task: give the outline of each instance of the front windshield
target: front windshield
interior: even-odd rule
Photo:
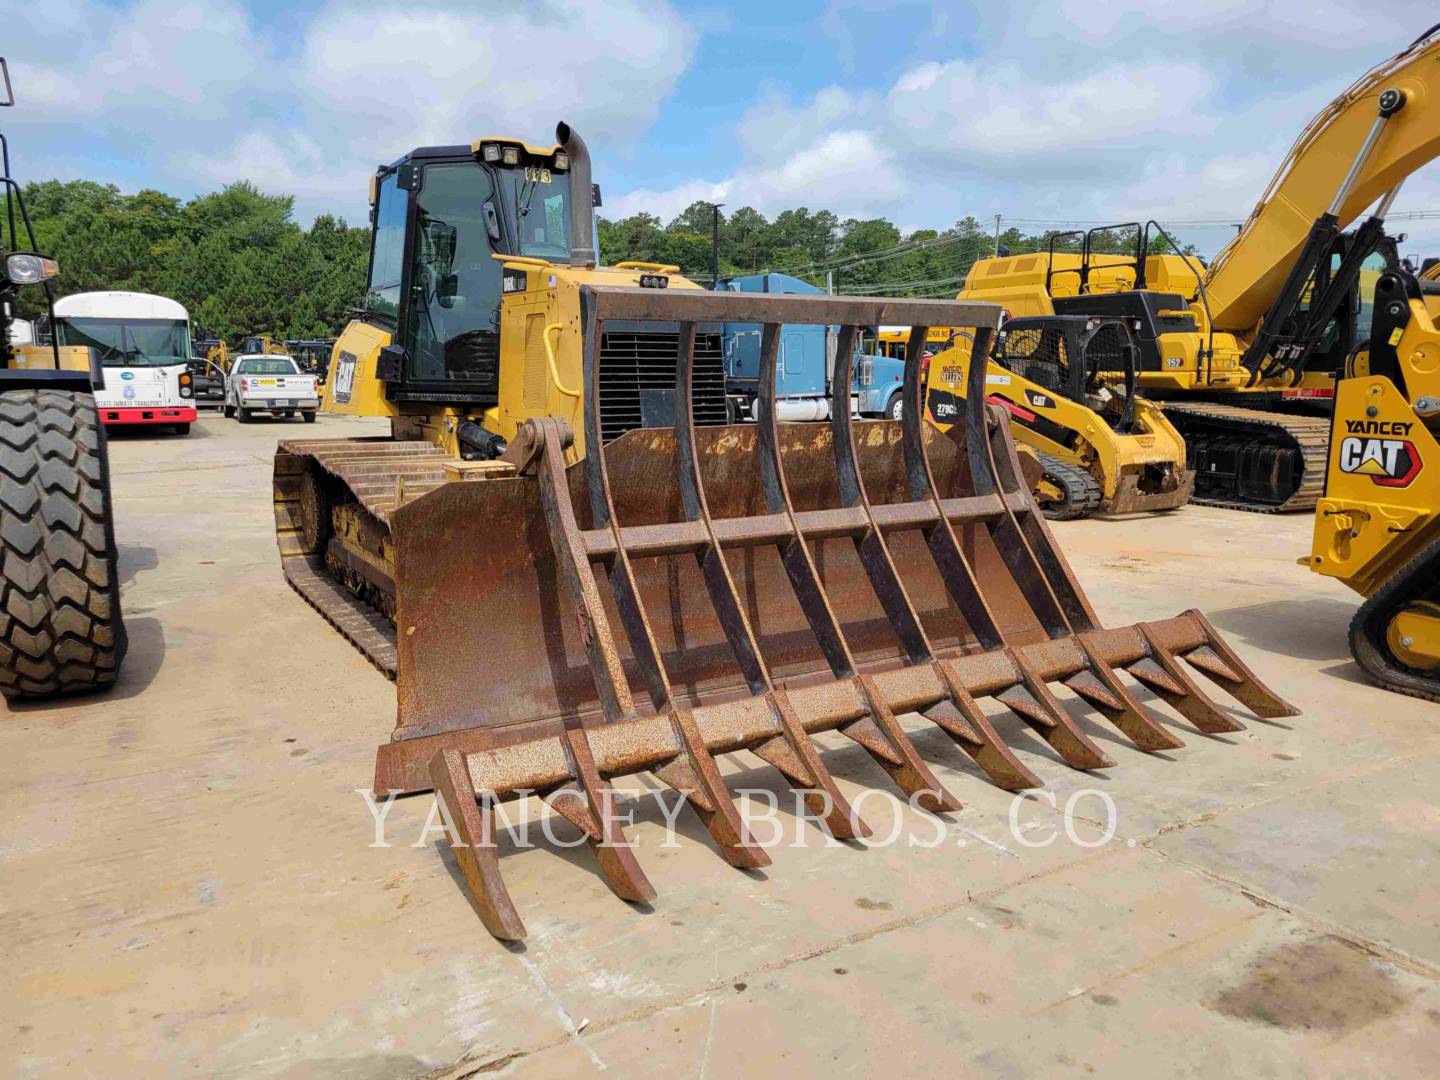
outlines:
[[[63,318],[58,321],[59,344],[89,347],[98,351],[103,366],[160,366],[186,362],[190,355],[188,324],[182,320],[100,318]]]
[[[501,184],[507,215],[518,238],[520,255],[555,260],[568,260],[570,253],[569,226],[570,174],[539,165],[499,170]]]
[[[238,369],[242,374],[287,375],[297,373],[295,366],[290,359],[273,359],[247,360],[241,362]]]

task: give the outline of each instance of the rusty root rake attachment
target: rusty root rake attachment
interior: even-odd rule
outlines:
[[[504,940],[526,933],[502,882],[490,818],[494,804],[535,793],[584,831],[612,891],[635,902],[655,896],[612,814],[609,778],[646,771],[683,794],[731,865],[758,868],[770,859],[747,833],[714,756],[746,749],[780,771],[838,839],[870,835],[834,782],[811,736],[835,730],[864,748],[900,789],[928,811],[958,810],[895,717],[917,711],[941,730],[998,786],[1011,791],[1041,784],[998,735],[976,699],[998,699],[1078,770],[1113,764],[1058,701],[1050,683],[1065,685],[1146,752],[1182,745],[1137,701],[1117,673],[1122,669],[1207,734],[1243,727],[1198,689],[1191,668],[1265,718],[1296,712],[1262,684],[1199,611],[1119,629],[1102,629],[1023,483],[1005,415],[984,403],[984,365],[972,365],[964,421],[944,436],[922,420],[921,356],[928,325],[975,327],[977,354],[986,354],[999,309],[979,304],[597,288],[583,291],[586,458],[566,469],[572,430],[559,417],[529,420],[507,454],[522,474],[514,479],[447,484],[396,511],[400,724],[377,760],[376,792],[436,789],[462,842],[455,852],[489,931]],[[606,326],[623,321],[675,334],[674,426],[632,431],[599,450]],[[692,421],[696,328],[718,320],[764,323],[758,424],[699,428]],[[828,425],[775,423],[775,367],[781,324],[839,324],[833,419]],[[910,325],[903,421],[851,421],[848,391],[856,330],[881,323]]]

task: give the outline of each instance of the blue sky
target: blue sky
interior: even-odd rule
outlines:
[[[362,222],[368,174],[413,145],[501,132],[547,142],[557,119],[569,120],[588,138],[610,215],[647,210],[667,219],[697,197],[756,207],[769,215],[800,204],[856,216],[886,216],[904,228],[944,227],[966,214],[1020,221],[1238,218],[1246,213],[1304,123],[1365,69],[1396,52],[1439,17],[1432,2],[1394,0],[1383,9],[1353,0],[1199,0],[1182,8],[1132,0],[936,4],[847,0],[720,5],[658,0],[513,0],[507,3],[281,2],[277,0],[2,0],[20,104],[3,116],[21,178],[86,177],[191,196],[237,178],[296,196],[300,221],[325,210]],[[1397,211],[1440,210],[1440,183],[1424,174],[1408,183]],[[1440,247],[1440,221],[1396,224],[1413,235],[1407,251]],[[1182,232],[1210,253],[1228,236],[1224,227],[1188,227]]]

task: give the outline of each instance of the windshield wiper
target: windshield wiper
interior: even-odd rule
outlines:
[[[530,181],[522,181],[522,185],[519,209],[519,215],[522,217],[528,215],[533,197],[538,187],[539,180],[534,180]],[[528,191],[525,186],[528,182]]]

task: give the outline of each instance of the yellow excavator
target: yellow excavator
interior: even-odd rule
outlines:
[[[1440,268],[1419,276],[1406,264],[1379,278],[1368,342],[1355,352],[1338,384],[1325,492],[1316,507],[1311,555],[1300,562],[1319,573],[1339,579],[1366,598],[1351,622],[1349,637],[1352,653],[1366,675],[1379,686],[1413,696],[1440,701],[1440,329]]]
[[[1136,393],[1138,345],[1128,319],[1054,315],[1008,319],[997,334],[985,377],[988,401],[1008,410],[1017,442],[1036,459],[1034,494],[1045,516],[1053,520],[1176,509],[1189,501],[1195,473],[1187,467],[1185,442],[1158,406]],[[970,340],[959,336],[943,362],[932,361],[928,371],[926,406],[929,419],[943,430],[963,414],[962,401],[972,355]]]
[[[976,262],[960,297],[1001,302],[1014,316],[1062,314],[1129,318],[1139,326],[1141,393],[1165,404],[1166,415],[1184,435],[1197,476],[1193,501],[1253,511],[1306,510],[1314,506],[1323,489],[1335,382],[1351,349],[1365,337],[1363,287],[1400,263],[1383,224],[1405,178],[1440,153],[1440,128],[1434,105],[1440,90],[1440,25],[1420,36],[1407,49],[1369,71],[1307,125],[1239,232],[1207,268],[1188,255],[1150,253],[1161,241],[1180,251],[1161,225],[1133,223],[1051,238],[1049,250]],[[1097,252],[1098,238],[1112,239],[1118,229],[1133,229],[1137,244],[1129,256]],[[1374,204],[1370,215],[1348,234],[1344,230]],[[1079,240],[1079,252],[1058,250]]]
[[[1261,716],[1293,715],[1198,611],[1115,629],[1101,626],[1026,488],[1006,412],[985,402],[984,368],[973,364],[961,421],[944,434],[923,420],[921,372],[929,326],[964,328],[985,356],[1001,316],[994,304],[702,291],[667,265],[597,265],[591,161],[583,140],[563,123],[551,147],[504,138],[416,149],[378,172],[372,183],[372,247],[363,314],[345,329],[332,350],[326,409],[389,420],[389,433],[367,438],[281,441],[274,462],[274,513],[287,581],[398,684],[396,729],[376,755],[376,793],[435,790],[447,812],[454,854],[487,929],[506,940],[526,933],[503,882],[492,830],[496,805],[536,793],[584,834],[612,891],[631,902],[655,897],[614,815],[610,779],[646,771],[680,794],[731,865],[759,868],[770,856],[747,832],[715,757],[746,751],[787,779],[811,816],[837,838],[869,836],[869,828],[839,788],[813,736],[834,731],[856,746],[922,811],[959,810],[896,716],[920,713],[996,784],[1012,791],[1041,783],[997,731],[979,699],[998,701],[1077,770],[1113,764],[1052,689],[1075,693],[1143,751],[1173,750],[1181,741],[1132,695],[1123,670],[1204,733],[1244,726],[1197,685],[1203,677]],[[776,369],[782,328],[799,324],[838,326],[829,424],[778,422]],[[848,407],[856,340],[879,325],[908,326],[901,420],[856,420]],[[761,325],[755,422],[727,424],[721,332],[727,322]]]

